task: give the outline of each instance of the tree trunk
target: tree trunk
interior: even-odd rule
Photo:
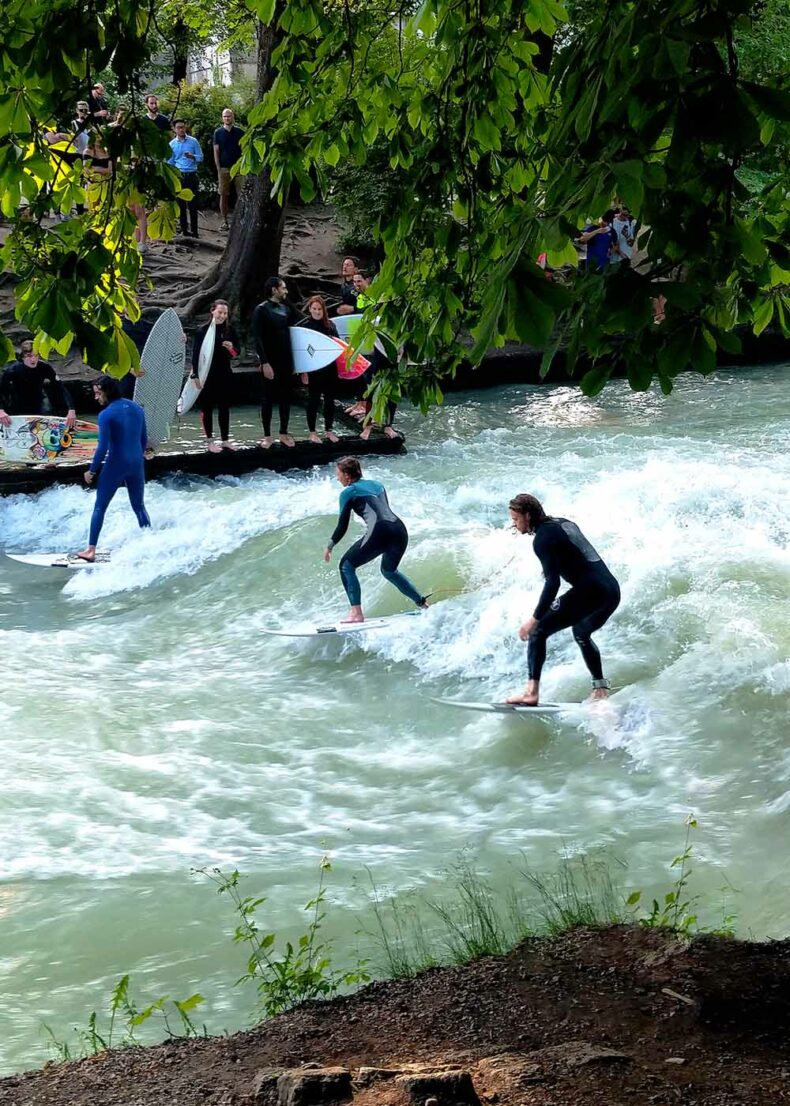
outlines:
[[[245,178],[236,178],[239,183],[243,181],[226,247],[219,261],[192,291],[189,299],[179,307],[186,319],[204,312],[216,297],[227,299],[244,329],[252,310],[262,299],[263,286],[267,277],[278,274],[284,225],[284,210],[271,193],[271,175],[265,168],[259,175]],[[271,66],[271,56],[277,40],[274,29],[257,23],[257,66],[256,99],[260,102],[271,87],[274,77]]]
[[[172,30],[173,40],[172,44],[173,54],[172,85],[177,87],[182,81],[186,81],[188,65],[188,35],[186,26],[182,20],[176,19]]]

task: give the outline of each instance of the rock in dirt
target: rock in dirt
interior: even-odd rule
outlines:
[[[425,1106],[426,1100],[434,1098],[438,1106],[481,1106],[469,1071],[446,1071],[411,1073],[398,1076],[395,1081],[407,1094],[410,1101],[416,1106]]]
[[[341,1067],[309,1068],[284,1070],[272,1069],[259,1072],[255,1077],[253,1101],[256,1106],[327,1106],[349,1102],[353,1096],[350,1070]]]

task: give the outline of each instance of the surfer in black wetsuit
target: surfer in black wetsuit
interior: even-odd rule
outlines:
[[[229,322],[229,306],[226,300],[217,300],[212,304],[209,321],[197,333],[194,340],[191,372],[190,377],[200,390],[197,405],[201,413],[201,420],[209,452],[233,451],[235,447],[230,441],[230,403],[233,375],[231,358],[237,356],[237,338]],[[209,371],[202,386],[198,374],[201,350],[212,323],[215,328],[213,351]],[[218,420],[221,442],[216,444],[213,434],[213,413],[216,406],[218,413]]]
[[[361,589],[355,569],[381,556],[381,574],[419,608],[428,608],[427,597],[421,596],[411,581],[397,569],[408,545],[408,533],[401,519],[390,508],[384,486],[377,481],[363,479],[361,467],[357,458],[346,456],[337,463],[337,478],[344,488],[340,498],[340,512],[338,522],[324,553],[324,561],[329,563],[332,549],[346,534],[352,511],[360,516],[366,525],[365,535],[350,547],[340,561],[339,572],[351,606],[349,617],[344,622],[364,622],[364,615],[361,603]]]
[[[520,627],[519,638],[528,642],[528,681],[523,693],[508,698],[507,702],[515,705],[536,706],[539,701],[539,683],[546,654],[546,640],[555,633],[570,626],[592,678],[592,699],[608,698],[609,684],[603,675],[601,656],[590,635],[602,627],[620,604],[620,591],[618,582],[576,524],[566,519],[547,516],[542,505],[534,496],[519,493],[509,504],[510,515],[517,532],[534,535],[533,549],[542,565],[545,583],[533,615]],[[557,599],[561,579],[572,586]]]
[[[254,309],[251,321],[251,332],[263,373],[263,394],[261,413],[264,435],[259,444],[266,449],[272,445],[271,422],[274,404],[278,403],[279,415],[279,440],[284,446],[291,447],[295,445],[294,439],[288,433],[288,427],[294,378],[294,365],[290,339],[290,327],[297,324],[298,315],[295,309],[286,302],[288,290],[284,280],[278,276],[268,278],[264,287],[266,299]]]
[[[76,420],[76,414],[70,393],[63,383],[58,379],[51,365],[40,360],[39,354],[34,350],[32,341],[26,340],[21,343],[18,360],[5,369],[0,378],[0,423],[8,425],[11,415],[39,415],[48,414],[65,416],[67,428],[72,429]]]

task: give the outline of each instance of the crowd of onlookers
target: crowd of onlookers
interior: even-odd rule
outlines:
[[[68,123],[51,126],[44,131],[44,138],[64,164],[70,167],[80,163],[85,185],[100,185],[113,176],[118,167],[105,145],[109,128],[123,127],[130,114],[128,106],[122,103],[111,113],[102,82],[92,87],[87,99],[77,102],[74,117]],[[184,237],[198,238],[198,167],[204,159],[204,152],[196,138],[190,135],[188,124],[183,118],[170,118],[161,112],[158,97],[152,93],[145,98],[146,111],[140,122],[154,126],[169,137],[170,152],[167,162],[179,172],[182,188],[191,194],[190,199],[178,199],[180,231]],[[213,133],[212,152],[217,173],[221,229],[229,229],[230,209],[236,182],[231,171],[241,156],[242,129],[236,125],[232,108],[222,110],[220,124]],[[147,213],[143,205],[135,204],[131,206],[138,222],[135,236],[141,252],[145,252],[148,243]],[[95,202],[101,203],[101,189],[94,189]],[[77,214],[84,214],[84,205],[76,204]]]

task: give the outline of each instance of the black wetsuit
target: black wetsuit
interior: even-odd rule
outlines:
[[[275,376],[271,381],[263,377],[263,397],[261,407],[261,416],[265,438],[271,436],[271,421],[274,404],[278,404],[280,421],[279,433],[287,435],[294,378],[294,366],[290,340],[290,327],[297,324],[297,311],[287,303],[279,304],[270,299],[258,305],[254,310],[251,321],[251,333],[261,364],[270,364]]]
[[[334,402],[338,377],[337,362],[333,361],[327,367],[307,373],[308,389],[307,420],[309,432],[315,432],[319,407],[323,395],[323,412],[325,431],[332,431],[334,423]],[[338,334],[336,327],[331,321],[316,320],[310,317],[298,325],[308,329],[337,338]]]
[[[227,323],[216,324],[215,340],[210,370],[198,397],[197,406],[201,413],[201,420],[206,438],[213,438],[213,412],[216,407],[218,411],[218,419],[221,441],[228,442],[230,426],[230,402],[233,376],[230,352],[221,344],[228,340],[235,349],[238,345],[235,333]],[[193,373],[197,373],[201,347],[211,324],[209,323],[200,329],[195,335],[192,360]]]
[[[74,407],[70,393],[63,383],[58,380],[52,366],[42,360],[31,366],[25,365],[22,361],[15,361],[0,375],[0,408],[10,415],[24,415],[43,414],[64,415]]]
[[[574,637],[594,681],[603,680],[601,656],[590,636],[601,628],[620,603],[620,590],[618,582],[576,524],[566,519],[546,517],[536,529],[533,548],[543,567],[545,584],[534,612],[538,625],[528,638],[528,675],[531,680],[539,680],[546,655],[546,639],[560,630],[572,627]],[[562,579],[572,586],[562,596],[556,598]]]
[[[341,494],[339,519],[328,545],[329,550],[346,534],[352,511],[362,518],[366,526],[365,535],[351,546],[340,561],[339,572],[351,606],[361,605],[361,591],[355,569],[381,556],[381,574],[419,607],[426,601],[406,576],[397,570],[408,544],[408,533],[401,519],[390,508],[384,486],[377,481],[361,479],[344,488]]]

